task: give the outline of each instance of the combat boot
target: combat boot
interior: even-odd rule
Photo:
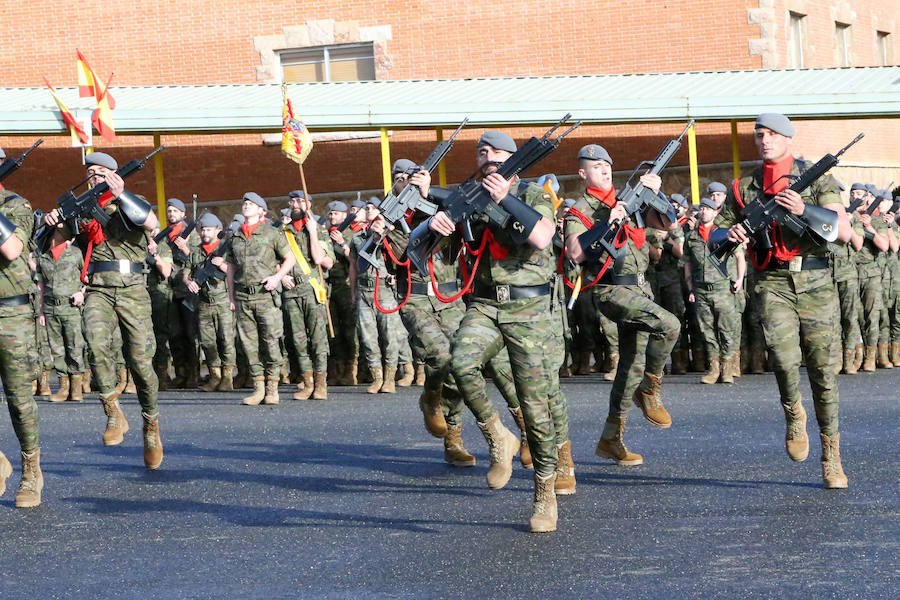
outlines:
[[[679,375],[687,373],[687,363],[686,350],[679,348],[675,348],[672,352],[671,356],[672,362],[672,368],[671,373],[674,375]]]
[[[888,346],[887,342],[878,342],[877,347],[877,368],[892,369],[894,365],[889,359]]]
[[[862,370],[866,372],[874,372],[876,369],[876,359],[877,347],[873,346],[865,346],[865,355]]]
[[[857,374],[857,366],[855,363],[854,349],[845,349],[843,352],[843,373],[848,374]]]
[[[327,372],[314,372],[314,386],[312,398],[316,400],[327,400]]]
[[[222,367],[221,380],[215,391],[233,391],[233,378],[234,367],[230,365],[226,365]]]
[[[51,391],[49,383],[50,370],[46,370],[41,373],[38,383],[37,395],[43,397],[47,397],[51,396]]]
[[[374,374],[372,371],[372,367],[369,367],[367,363],[363,363],[360,367],[358,361],[357,363],[358,367],[357,380],[358,383],[370,383],[370,384],[374,382]]]
[[[854,350],[854,363],[858,371],[861,367],[864,359],[864,347],[861,345],[857,345]]]
[[[252,382],[247,365],[237,364],[237,374],[233,381],[233,389],[242,389],[247,387]]]
[[[742,369],[743,357],[742,350],[738,350],[732,358],[731,365],[731,373],[734,379],[739,379],[742,375]]]
[[[107,425],[102,437],[104,445],[109,446],[117,445],[122,443],[124,435],[129,429],[128,423],[120,407],[117,399],[119,394],[114,392],[105,398],[101,395],[100,400],[107,418]]]
[[[13,470],[10,462],[2,452],[0,452],[0,496],[2,496],[6,488],[6,482],[12,473]]]
[[[471,467],[476,465],[476,458],[467,452],[463,445],[461,437],[461,424],[453,425],[447,425],[447,433],[444,439],[444,450],[445,448],[444,460],[454,466],[461,467]]]
[[[59,387],[56,393],[53,393],[50,397],[50,402],[63,402],[67,400],[69,396],[70,386],[70,378],[64,375],[59,377]]]
[[[382,367],[370,367],[369,370],[372,376],[372,380],[371,385],[368,386],[366,390],[368,394],[377,394],[384,383],[383,372]]]
[[[604,361],[604,353],[602,347],[595,347],[592,353],[589,353],[587,361],[590,362],[590,356],[592,355],[594,359],[594,364],[590,371],[594,373],[603,371]]]
[[[719,360],[716,356],[710,359],[709,369],[701,378],[701,383],[706,384],[715,384],[719,379],[721,370]]]
[[[739,372],[742,374],[749,373],[750,355],[750,350],[747,346],[742,346],[739,351]]]
[[[213,392],[218,388],[222,381],[222,371],[221,367],[215,366],[211,366],[209,369],[209,377],[206,383],[198,388],[205,392]]]
[[[161,464],[163,460],[163,446],[161,440],[159,429],[159,412],[152,416],[142,411],[143,425],[143,457],[145,465],[148,469],[153,470],[157,469]]]
[[[645,419],[653,425],[660,428],[667,428],[671,426],[672,421],[661,400],[661,386],[662,376],[645,371],[643,379],[634,393],[633,398],[636,405],[642,409]]]
[[[426,379],[426,374],[425,367],[424,363],[418,363],[415,368],[415,376],[414,385],[419,386],[424,386]]]
[[[620,466],[635,466],[643,464],[642,456],[636,453],[630,452],[623,443],[623,438],[626,421],[625,417],[619,418],[608,417],[606,422],[595,452],[597,456],[610,459]]]
[[[698,349],[692,352],[692,359],[690,368],[691,372],[703,372],[706,368],[706,357],[705,350]]]
[[[519,450],[520,443],[518,438],[501,423],[498,413],[494,412],[490,418],[484,423],[475,421],[482,432],[489,447],[491,465],[486,476],[488,487],[492,489],[501,489],[508,483],[512,472],[512,459]]]
[[[91,370],[86,370],[83,375],[82,380],[82,393],[91,393],[92,390],[91,385]]]
[[[358,383],[357,377],[358,365],[357,361],[347,361],[347,370],[346,381],[345,385],[354,386]]]
[[[733,369],[732,365],[733,357],[729,357],[720,359],[720,367],[719,382],[726,384],[733,384],[734,380]]]
[[[894,366],[900,366],[900,342],[890,342],[890,360]]]
[[[540,477],[535,473],[534,479],[535,487],[533,507],[533,511],[530,521],[530,529],[532,533],[556,532],[558,516],[555,489],[556,473],[544,478]]]
[[[68,400],[78,402],[83,401],[83,390],[82,373],[76,373],[71,376],[69,394]]]
[[[765,349],[761,347],[750,347],[749,373],[754,374],[762,374],[765,372],[766,354]]]
[[[419,401],[419,405],[420,409],[423,414],[424,423],[426,431],[434,437],[443,438],[448,434],[448,428],[443,411],[442,400],[440,390],[433,390],[425,389],[421,395]]]
[[[574,374],[578,376],[591,374],[590,363],[590,352],[578,351],[573,353],[573,364],[575,367]]]
[[[253,393],[242,400],[242,404],[250,406],[257,406],[264,399],[266,391],[265,386],[265,378],[263,375],[253,376]]]
[[[117,382],[115,388],[115,392],[120,395],[125,392],[124,391],[127,384],[127,369],[124,368],[117,370]],[[170,387],[175,387],[174,385]]]
[[[555,491],[557,495],[574,495],[576,490],[575,469],[571,451],[571,441],[567,440],[566,442],[558,447],[558,459],[556,469]]]
[[[402,364],[401,369],[402,376],[396,381],[396,385],[402,387],[409,387],[413,382],[415,378],[415,368],[412,362]]]
[[[38,385],[38,380],[34,378],[31,382],[31,389],[32,389],[31,393],[32,397],[37,395]]]
[[[41,504],[41,494],[44,483],[42,473],[40,466],[40,449],[38,448],[30,453],[22,452],[22,475],[18,492],[15,499],[15,506],[18,508],[27,508],[36,507]]]
[[[836,433],[832,436],[828,436],[820,433],[822,445],[822,455],[821,459],[823,472],[824,487],[827,489],[846,489],[848,486],[848,480],[843,471],[839,451],[839,446],[840,434]]]
[[[290,373],[287,363],[281,365],[279,383],[286,385],[290,384]]]
[[[303,372],[302,377],[302,382],[298,384],[298,391],[293,394],[292,398],[295,400],[307,400],[312,396],[314,389],[314,377],[313,372]]]
[[[606,381],[614,381],[619,361],[619,354],[611,354],[609,358],[609,369],[604,373],[603,378]]]
[[[385,367],[384,372],[382,385],[378,391],[381,393],[396,393],[395,380],[397,369],[396,367]]]
[[[131,394],[137,394],[137,390],[136,387],[131,370],[127,370],[127,380],[126,385],[122,393]],[[196,385],[193,387],[196,388]]]
[[[265,383],[265,391],[262,404],[269,405],[277,405],[280,401],[278,387],[280,378],[278,373],[271,375],[267,375],[264,377]]]
[[[166,391],[169,389],[170,381],[168,374],[168,367],[165,365],[155,365],[154,370],[157,376],[158,380],[158,391]]]
[[[786,424],[786,428],[785,445],[787,453],[791,459],[796,462],[804,461],[807,458],[809,450],[809,440],[806,429],[807,419],[807,414],[802,404],[802,400],[798,400],[794,405],[789,408],[782,405],[785,414]]]
[[[527,440],[524,416],[521,407],[515,409],[508,408],[520,432],[520,448],[519,452],[521,465],[526,469],[533,469],[533,462]]]

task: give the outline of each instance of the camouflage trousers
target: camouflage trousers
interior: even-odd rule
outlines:
[[[880,332],[880,318],[883,307],[883,299],[882,284],[880,278],[876,276],[860,280],[860,307],[862,324],[861,333],[864,345],[873,347],[877,345]]]
[[[33,355],[35,344],[34,314],[31,304],[15,307],[0,307],[0,374],[13,427],[22,451],[30,453],[39,447],[39,428],[38,407],[31,393],[31,382],[37,375]]]
[[[283,320],[281,311],[275,302],[272,293],[265,291],[254,294],[235,292],[236,310],[236,319],[238,338],[246,356],[249,373],[254,377],[262,376],[278,378],[284,358],[281,351],[281,341],[283,334]]]
[[[564,294],[562,287],[562,281],[558,279],[554,296],[551,300],[551,310],[552,338],[545,354],[545,369],[550,377],[549,393],[550,410],[555,432],[555,443],[557,448],[569,440],[569,422],[567,408],[567,399],[562,391],[559,380],[559,370],[565,362],[566,342],[566,332],[568,328]]]
[[[158,380],[153,368],[153,358],[155,350],[155,339],[148,335],[152,328],[151,314],[149,309],[150,301],[147,289],[142,284],[122,287],[111,287],[89,286],[87,291],[83,316],[86,335],[94,360],[92,367],[94,380],[101,394],[105,396],[113,393],[117,382],[114,343],[114,330],[119,329],[126,362],[131,371],[143,412],[152,415],[157,413]]]
[[[605,316],[618,324],[619,344],[619,360],[609,399],[609,417],[621,418],[626,416],[633,402],[632,396],[643,377],[645,371],[661,377],[669,356],[679,335],[680,325],[676,317],[655,303],[643,287],[628,285],[605,285],[596,287],[593,295],[595,305]]]
[[[882,309],[880,313],[879,326],[879,342],[890,342],[891,338],[891,322],[893,318],[893,313],[892,309],[894,304],[892,274],[888,264],[882,270]]]
[[[351,297],[349,287],[345,286],[334,286],[329,297],[329,301],[335,333],[335,337],[331,342],[331,358],[337,361],[356,361],[358,353],[358,339],[356,329],[356,309]]]
[[[83,361],[84,351],[84,339],[81,310],[76,307],[66,305],[54,307],[50,310],[45,310],[45,320],[54,369],[59,377],[81,373],[85,370]]]
[[[399,353],[399,340],[398,331],[406,332],[397,312],[383,313],[376,308],[374,300],[374,288],[359,287],[357,293],[357,329],[366,362],[370,368],[397,368]],[[386,286],[380,286],[378,298],[380,304],[386,311],[397,307],[396,299],[389,289],[385,292]]]
[[[32,319],[31,326],[33,327],[36,342],[35,346],[31,349],[31,360],[37,367],[39,374],[53,368],[54,364],[49,337],[49,330],[46,324],[46,318],[44,324],[41,324],[39,319],[35,317],[40,313],[39,309],[32,311]]]
[[[663,283],[659,285],[659,294],[656,298],[656,302],[664,309],[671,313],[678,319],[679,323],[684,323],[686,310],[682,288],[681,279],[673,282]],[[682,342],[681,328],[675,345],[681,348]]]
[[[229,299],[225,299],[212,302],[207,302],[200,300],[197,303],[200,343],[207,367],[235,366],[236,362],[236,356],[234,338],[234,316],[230,308]]]
[[[498,303],[477,298],[470,304],[452,343],[451,369],[466,404],[479,422],[484,423],[492,417],[495,411],[488,395],[482,367],[506,345],[516,390],[525,421],[527,438],[532,455],[536,475],[547,478],[555,471],[557,460],[556,432],[550,405],[557,392],[550,389],[553,380],[548,370],[547,348],[554,347],[554,328],[556,324],[550,310],[550,295]]]
[[[745,307],[743,313],[742,336],[742,345],[757,348],[764,348],[766,345],[760,316],[756,291],[756,273],[746,276],[745,285],[743,292],[745,296]]]
[[[300,372],[328,372],[328,362],[329,346],[325,305],[317,302],[313,293],[309,291],[296,296],[288,297],[283,297],[283,310],[290,323],[291,336],[286,341],[293,350],[295,354]]]
[[[858,306],[860,302],[859,283],[857,277],[851,277],[846,280],[836,282],[839,311],[836,319],[840,325],[843,350],[852,350],[858,345],[862,345],[862,340],[858,317]]]
[[[817,419],[821,433],[832,435],[838,432],[838,387],[830,348],[834,329],[831,316],[836,292],[830,273],[816,278],[816,271],[808,272],[797,273],[799,285],[790,279],[774,278],[759,281],[757,287],[760,312],[768,348],[779,389],[782,405],[792,407],[800,398],[800,376],[801,352],[805,355],[807,370]],[[804,281],[813,281],[805,287]]]
[[[711,290],[705,290],[700,287],[695,288],[696,310],[707,356],[713,358],[729,359],[733,357],[739,346],[740,341],[738,323],[741,315],[736,310],[735,296],[730,289],[730,282],[724,281]]]

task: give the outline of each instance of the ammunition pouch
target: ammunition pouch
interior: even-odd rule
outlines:
[[[134,228],[143,226],[152,210],[151,205],[145,200],[139,196],[125,190],[118,196],[119,214],[126,229],[130,230]]]
[[[6,216],[0,213],[0,245],[4,244],[13,234],[16,229],[16,225],[11,222]]]

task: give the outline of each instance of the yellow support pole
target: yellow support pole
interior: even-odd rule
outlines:
[[[697,147],[696,140],[695,126],[692,124],[688,131],[688,143],[690,171],[691,201],[693,205],[698,205],[700,200],[698,169]]]
[[[166,202],[164,184],[163,164],[162,153],[157,153],[154,157],[154,167],[156,184],[157,200],[157,207],[159,222],[162,224],[166,223]],[[161,143],[161,137],[159,133],[154,133],[153,138],[154,149],[160,147]]]
[[[734,179],[740,179],[741,175],[740,159],[740,155],[738,143],[738,126],[736,120],[731,120],[731,139],[732,151],[733,171]]]
[[[391,167],[390,152],[388,136],[388,132],[386,128],[380,128],[381,138],[381,152],[383,176],[384,193],[387,194],[392,186]]]
[[[441,161],[438,167],[438,185],[441,187],[447,187],[446,167],[444,161]],[[442,142],[444,138],[443,135],[443,129],[440,127],[436,127],[436,139],[438,143]]]

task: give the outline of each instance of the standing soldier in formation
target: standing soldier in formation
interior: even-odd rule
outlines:
[[[196,231],[187,232],[188,226],[185,221],[185,204],[177,198],[168,198],[166,212],[170,230],[162,241],[169,246],[172,258],[173,272],[169,280],[172,291],[168,319],[169,334],[168,338],[176,374],[176,379],[171,383],[172,388],[194,389],[198,387],[199,371],[199,362],[196,341],[198,337],[197,330],[197,314],[189,308],[191,295],[184,283],[185,272],[190,269],[190,256],[193,248],[197,245],[198,235]]]
[[[856,263],[859,279],[861,309],[863,317],[862,334],[864,353],[863,371],[874,372],[876,368],[880,322],[880,315],[883,308],[882,274],[878,256],[889,250],[889,239],[887,233],[887,228],[882,219],[866,212],[873,203],[878,202],[872,190],[867,188],[857,219],[853,225],[853,232],[864,240],[856,253]]]
[[[841,333],[840,347],[842,347],[842,371],[846,374],[856,374],[858,370],[863,353],[862,339],[858,315],[860,300],[860,275],[857,267],[856,254],[863,244],[865,238],[852,228],[849,242],[845,244],[831,244],[834,255],[834,274],[838,299],[838,308],[837,319],[840,325]],[[865,194],[865,185],[861,183],[852,183],[850,191],[850,201],[863,200]],[[849,216],[851,225],[858,219],[859,213],[855,212]]]
[[[890,358],[891,327],[892,313],[892,298],[894,285],[892,263],[900,241],[897,237],[893,214],[889,212],[893,202],[889,190],[878,190],[875,202],[879,203],[875,218],[883,225],[888,241],[888,249],[879,255],[879,260],[881,267],[882,293],[882,310],[880,314],[879,336],[877,350],[877,367],[890,369],[895,366]]]
[[[330,372],[336,385],[352,386],[357,384],[357,364],[358,344],[356,330],[356,309],[351,298],[349,282],[349,269],[350,243],[362,225],[355,220],[342,231],[338,228],[348,217],[348,207],[344,202],[334,201],[329,203],[327,216],[329,221],[328,233],[334,258],[334,263],[329,273],[330,292],[329,297],[329,304],[335,332],[335,336],[331,344],[331,356],[334,366]]]
[[[682,293],[683,270],[681,265],[684,252],[684,233],[680,221],[687,209],[687,201],[682,194],[672,194],[669,198],[678,219],[669,230],[649,230],[648,235],[659,239],[661,246],[661,253],[656,263],[656,276],[658,291],[655,298],[658,304],[677,318],[680,323],[684,323],[685,313],[684,297]],[[684,374],[687,370],[689,357],[686,345],[682,345],[682,336],[680,332],[672,353],[672,374]]]

